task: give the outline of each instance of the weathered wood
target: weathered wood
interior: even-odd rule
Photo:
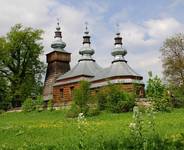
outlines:
[[[46,99],[46,101],[53,98],[53,85],[56,81],[57,78],[61,75],[65,73],[70,70],[70,63],[69,65],[71,58],[71,54],[67,52],[54,51],[46,55],[47,57],[47,63],[48,63],[46,75],[44,84],[43,95],[45,101]]]

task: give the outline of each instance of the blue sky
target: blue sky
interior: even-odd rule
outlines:
[[[144,77],[145,83],[147,79],[147,72],[152,70],[154,74],[157,74],[162,77],[162,68],[159,50],[165,39],[177,33],[184,32],[184,0],[33,0],[29,1],[21,0],[1,0],[0,11],[0,35],[4,35],[10,28],[12,26],[17,23],[21,23],[26,26],[30,26],[43,29],[45,33],[43,36],[44,54],[40,57],[45,62],[45,54],[51,51],[50,44],[52,43],[56,24],[56,18],[60,18],[63,35],[63,39],[67,45],[66,50],[72,53],[72,59],[71,66],[77,63],[79,56],[78,52],[82,44],[82,37],[84,30],[84,22],[89,21],[89,29],[92,37],[91,38],[92,41],[91,46],[95,49],[95,53],[94,57],[99,64],[103,67],[108,67],[113,59],[110,53],[113,47],[114,40],[113,40],[116,30],[116,23],[119,23],[121,34],[123,38],[124,47],[127,49],[128,53],[125,57],[131,67]]]

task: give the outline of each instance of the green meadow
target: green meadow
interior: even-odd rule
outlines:
[[[65,110],[59,110],[57,111],[29,112],[31,113],[18,112],[4,113],[0,115],[0,149],[19,149],[20,147],[23,149],[27,149],[32,147],[32,149],[42,149],[43,146],[45,146],[49,149],[56,149],[55,145],[62,145],[63,149],[77,149],[76,146],[81,145],[81,141],[85,148],[85,143],[92,149],[99,146],[101,141],[113,141],[113,139],[120,139],[127,136],[130,132],[129,125],[132,121],[132,113],[128,113],[114,114],[106,112],[103,112],[98,116],[86,118],[81,122],[76,119],[70,119],[65,117]],[[163,112],[159,112],[155,114],[155,123],[156,131],[163,137],[177,136],[176,135],[184,132],[184,109],[174,109],[171,113]],[[36,144],[38,147],[34,147]]]

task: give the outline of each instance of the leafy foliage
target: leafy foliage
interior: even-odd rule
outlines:
[[[79,106],[82,112],[85,111],[86,111],[87,105],[89,101],[90,95],[90,83],[87,81],[80,81],[80,86],[79,88],[74,90],[74,95],[73,99],[75,104]]]
[[[79,106],[73,103],[68,111],[66,115],[67,117],[72,118],[78,117],[78,115],[81,111]]]
[[[184,107],[184,89],[183,91],[184,87],[184,86],[178,87],[177,87],[174,85],[170,85],[169,90],[170,90],[171,100],[172,106],[176,108]]]
[[[41,36],[43,32],[42,30],[34,29],[30,27],[23,27],[22,25],[18,24],[11,28],[11,30],[7,34],[5,37],[0,37],[0,78],[3,78],[5,82],[4,83],[8,89],[8,94],[10,95],[10,99],[12,103],[13,107],[20,106],[22,102],[23,101],[27,98],[33,94],[35,95],[39,95],[41,91],[41,88],[42,84],[40,81],[42,74],[44,70],[44,66],[42,62],[40,61],[39,57],[42,52],[43,47],[40,41],[42,40]],[[3,100],[4,102],[5,98],[5,96]]]
[[[147,97],[152,101],[154,108],[155,109],[159,111],[169,111],[171,106],[171,102],[170,95],[169,95],[167,90],[165,86],[162,82],[160,78],[157,76],[153,77],[152,74],[152,72],[149,72],[149,78],[146,91]]]
[[[163,95],[165,88],[165,87],[161,80],[157,75],[154,77],[152,76],[152,72],[148,72],[149,78],[148,82],[147,83],[146,93],[147,97],[156,97],[161,98]]]
[[[177,34],[174,36],[166,39],[163,45],[160,50],[162,54],[162,61],[164,70],[164,74],[165,78],[168,82],[169,86],[169,90],[172,97],[172,105],[175,107],[183,107],[184,105],[184,63],[184,34],[182,33],[178,34]]]
[[[132,94],[126,92],[122,90],[120,86],[118,85],[114,85],[110,83],[108,83],[110,84],[106,87],[100,90],[97,94],[98,103],[100,111],[101,110],[105,110],[103,109],[110,110],[112,112],[120,113],[121,112],[126,112],[131,111],[133,107],[135,104],[135,96]]]
[[[27,98],[24,102],[22,106],[22,110],[26,112],[30,112],[34,110],[35,110],[35,108],[33,100],[31,98]]]
[[[162,59],[164,71],[165,78],[173,85],[183,86],[184,84],[184,34],[177,34],[174,36],[166,39],[161,49],[160,50],[162,54]]]
[[[69,111],[68,110],[68,115],[66,116],[71,117],[77,117],[79,113],[84,113],[86,116],[87,111],[88,113],[90,99],[91,95],[90,90],[90,83],[87,81],[80,81],[80,85],[79,88],[75,89],[74,88],[73,103]]]
[[[34,100],[35,110],[39,112],[43,110],[43,97],[41,96],[37,96],[36,100]]]
[[[24,101],[24,102],[22,106],[22,110],[25,112],[30,112],[35,110],[39,112],[43,110],[43,100],[42,96],[38,96],[37,98],[33,100],[34,99],[28,98]]]
[[[5,81],[5,78],[0,77],[0,109],[4,110],[8,110],[10,107],[11,109],[11,105],[9,93],[8,83],[6,79]]]
[[[54,110],[53,105],[53,103],[51,99],[48,101],[47,109],[50,111],[53,111]]]

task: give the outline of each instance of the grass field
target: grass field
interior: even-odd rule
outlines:
[[[78,142],[81,132],[78,123],[77,119],[69,119],[65,118],[65,111],[55,111],[51,112],[47,111],[37,112],[25,113],[21,112],[13,113],[5,113],[0,115],[0,144],[2,147],[5,146],[12,147],[12,149],[16,149],[21,146],[25,144],[35,144],[54,145],[59,143],[61,144],[63,143],[67,145],[74,145]],[[91,146],[95,140],[102,140],[99,138],[111,138],[119,136],[122,134],[125,136],[129,131],[129,125],[132,120],[132,113],[115,114],[103,112],[98,116],[94,117],[86,118],[85,127],[85,131],[87,132],[82,132],[82,134],[86,134],[85,137],[87,137],[89,141],[92,141]],[[156,130],[163,136],[167,136],[174,135],[180,133],[184,133],[184,109],[176,109],[169,113],[155,113],[156,119]]]

